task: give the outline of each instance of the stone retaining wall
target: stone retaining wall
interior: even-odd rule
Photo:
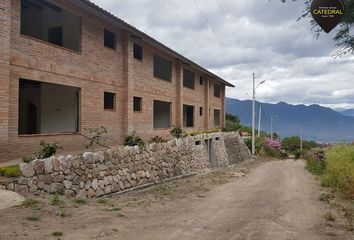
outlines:
[[[59,193],[69,196],[86,197],[98,197],[149,183],[152,183],[177,176],[181,176],[196,172],[200,172],[212,167],[223,167],[249,159],[251,156],[246,146],[237,133],[218,133],[207,134],[172,140],[166,143],[148,145],[144,148],[134,147],[115,147],[103,152],[86,152],[78,157],[70,155],[37,160],[29,164],[20,164],[23,178],[0,180],[0,188],[23,193],[29,193],[37,195]]]

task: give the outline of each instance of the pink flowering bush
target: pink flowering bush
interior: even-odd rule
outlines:
[[[265,156],[277,158],[285,158],[286,156],[281,143],[279,140],[272,140],[269,138],[259,137],[261,138],[256,138],[256,144],[255,146],[257,155],[261,156]],[[249,148],[251,151],[251,141],[252,140],[248,139],[245,142],[246,144]]]
[[[282,145],[280,141],[275,139],[266,138],[265,141],[265,145],[270,148],[276,150],[280,151],[282,149]]]

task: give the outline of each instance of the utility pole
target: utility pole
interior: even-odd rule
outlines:
[[[255,105],[256,93],[256,89],[262,84],[266,82],[264,81],[260,82],[256,87],[256,81],[255,83],[256,77],[254,73],[253,74],[253,93],[252,110],[252,155],[255,155]]]
[[[273,140],[273,116],[271,116],[271,140]]]
[[[255,91],[256,86],[255,85],[255,75],[253,72],[253,94],[252,111],[252,155],[255,155],[255,96],[256,92]]]
[[[262,108],[261,104],[259,108],[258,123],[258,137],[260,137],[261,129],[261,112]]]
[[[300,146],[301,152],[303,149],[303,140],[302,131],[302,127],[300,130]]]

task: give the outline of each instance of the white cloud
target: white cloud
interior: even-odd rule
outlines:
[[[259,88],[257,96],[259,100],[269,102],[280,102],[311,104],[315,103],[333,107],[354,107],[353,87],[354,81],[354,56],[348,56],[338,59],[331,57],[335,51],[334,44],[332,40],[333,34],[323,34],[316,40],[307,20],[296,21],[303,11],[304,6],[302,1],[283,3],[278,0],[244,0],[240,1],[230,0],[196,0],[218,37],[215,37],[192,0],[136,0],[132,1],[114,0],[92,0],[92,1],[170,47],[236,85],[235,89],[227,89],[227,96],[242,99],[250,98],[246,94],[252,88],[252,71],[267,82]],[[217,38],[221,40],[228,53],[224,49],[220,44]]]

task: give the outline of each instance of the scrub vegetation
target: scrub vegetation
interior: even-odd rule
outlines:
[[[354,200],[354,146],[350,145],[336,145],[326,150],[325,155],[325,160],[326,162],[321,178],[322,185],[326,187],[333,187],[341,192],[347,197]]]
[[[19,168],[19,165],[14,165],[12,166],[0,167],[0,176],[12,178],[10,177],[17,177],[21,176],[21,172]]]

